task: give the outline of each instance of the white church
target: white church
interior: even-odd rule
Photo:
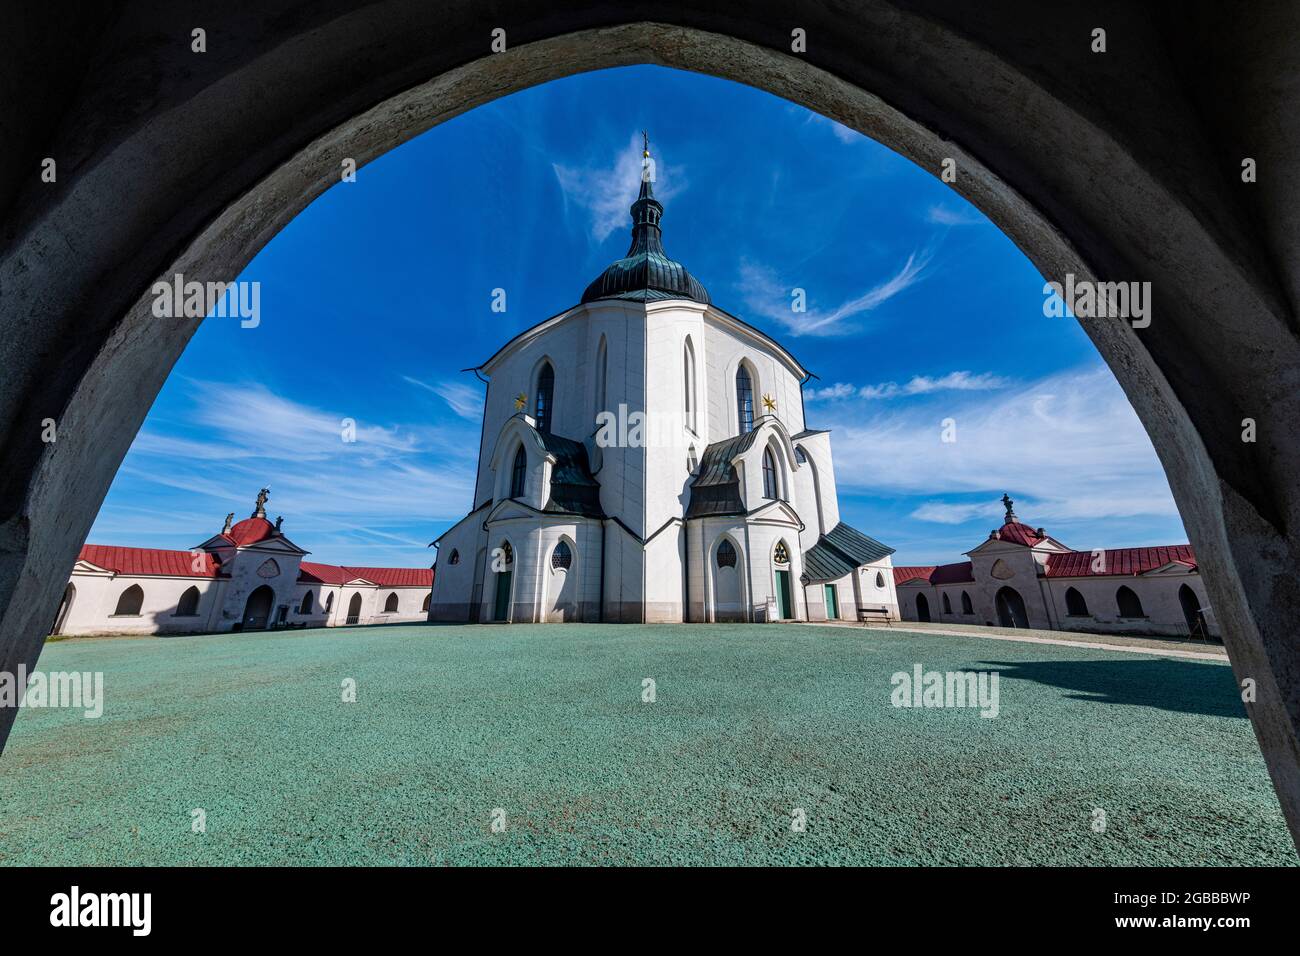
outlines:
[[[806,424],[801,389],[811,375],[780,343],[714,305],[700,282],[665,253],[661,240],[662,206],[653,196],[649,150],[644,151],[641,195],[632,203],[632,247],[590,284],[577,305],[517,335],[474,371],[488,381],[473,509],[439,538],[430,620],[456,622],[700,622],[845,619],[899,617],[890,548],[840,521],[830,435]]]

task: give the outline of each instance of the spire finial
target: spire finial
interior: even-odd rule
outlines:
[[[1008,523],[1017,520],[1013,507],[1014,503],[1007,493],[1004,493],[1001,500],[1006,510],[1005,521]]]
[[[643,129],[643,158],[649,159],[650,153],[648,147],[648,132]]]

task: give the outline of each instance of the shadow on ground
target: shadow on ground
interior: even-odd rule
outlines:
[[[1172,659],[1134,660],[1054,661],[983,661],[980,669],[996,669],[1003,679],[1026,680],[1076,693],[1066,695],[1071,699],[1100,703],[1152,707],[1178,713],[1246,719],[1247,715],[1234,681],[1231,669],[1221,665]]]

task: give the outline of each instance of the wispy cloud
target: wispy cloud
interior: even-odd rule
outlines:
[[[1055,375],[996,395],[960,391],[934,396],[926,402],[884,407],[864,422],[859,404],[828,404],[822,414],[831,420],[837,479],[840,488],[928,498],[912,515],[917,520],[950,524],[998,514],[996,499],[1006,490],[1017,500],[1017,511],[1028,521],[1045,523],[1055,520],[1177,515],[1164,473],[1146,433],[1108,368],[1100,367]],[[942,442],[945,418],[955,422],[956,442]],[[975,493],[989,496],[986,504],[946,499]]]
[[[595,243],[600,244],[613,233],[630,227],[628,208],[640,189],[642,172],[641,133],[633,133],[626,145],[604,161],[580,167],[551,164],[566,201],[578,206],[588,216],[590,236]],[[679,167],[673,167],[671,176],[664,175],[667,168],[664,157],[655,148],[653,152],[655,177],[652,183],[657,199],[665,204],[685,190],[687,183],[684,171]]]
[[[463,516],[471,506],[477,437],[455,418],[448,427],[365,420],[363,416],[304,404],[272,393],[263,386],[193,382],[194,413],[176,433],[164,424],[149,423],[133,444],[118,478],[137,486],[137,499],[158,502],[157,518],[145,523],[136,514],[124,523],[120,516],[97,522],[91,539],[139,546],[189,547],[218,531],[220,517],[232,509],[241,514],[260,486],[270,486],[273,513],[285,515],[285,532],[319,561],[425,566],[431,558],[425,549],[435,527]],[[194,523],[195,514],[209,514],[204,523]],[[351,438],[349,418],[355,423],[355,442]]]
[[[995,390],[1007,387],[1010,383],[1009,379],[990,373],[973,374],[968,371],[954,371],[938,377],[916,375],[905,383],[887,382],[873,385],[857,386],[844,382],[805,391],[805,398],[809,400],[886,399],[926,395],[942,391],[982,391]]]
[[[807,122],[828,129],[836,139],[845,144],[851,144],[864,140],[862,134],[830,118],[817,113],[809,112]]]
[[[481,419],[485,397],[482,389],[476,388],[464,382],[452,382],[444,381],[433,385],[410,376],[402,376],[406,382],[433,393],[443,399],[453,412],[464,419],[477,422]]]
[[[989,222],[986,218],[976,211],[970,208],[956,208],[942,204],[934,204],[928,207],[925,217],[926,221],[932,224],[946,226],[980,225]]]
[[[861,294],[828,311],[812,309],[802,312],[793,311],[793,291],[797,284],[783,284],[771,269],[747,261],[741,262],[740,275],[745,304],[749,310],[775,322],[793,336],[828,336],[849,334],[860,330],[850,320],[874,310],[922,280],[933,258],[933,248],[927,247],[910,254],[897,272]]]

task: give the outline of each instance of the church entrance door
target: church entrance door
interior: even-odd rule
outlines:
[[[242,630],[246,631],[255,630],[261,630],[267,627],[274,599],[274,593],[271,587],[263,585],[253,591],[247,600],[242,623]]]
[[[496,573],[496,587],[494,599],[494,607],[493,620],[499,622],[507,622],[509,618],[509,610],[513,569],[509,568],[505,571]]]
[[[791,608],[792,604],[790,578],[790,572],[786,570],[776,570],[778,618],[784,620],[792,618]]]
[[[996,594],[996,604],[1000,626],[1027,629],[1028,625],[1026,609],[1022,598],[1016,590],[1008,586],[1004,586]]]

